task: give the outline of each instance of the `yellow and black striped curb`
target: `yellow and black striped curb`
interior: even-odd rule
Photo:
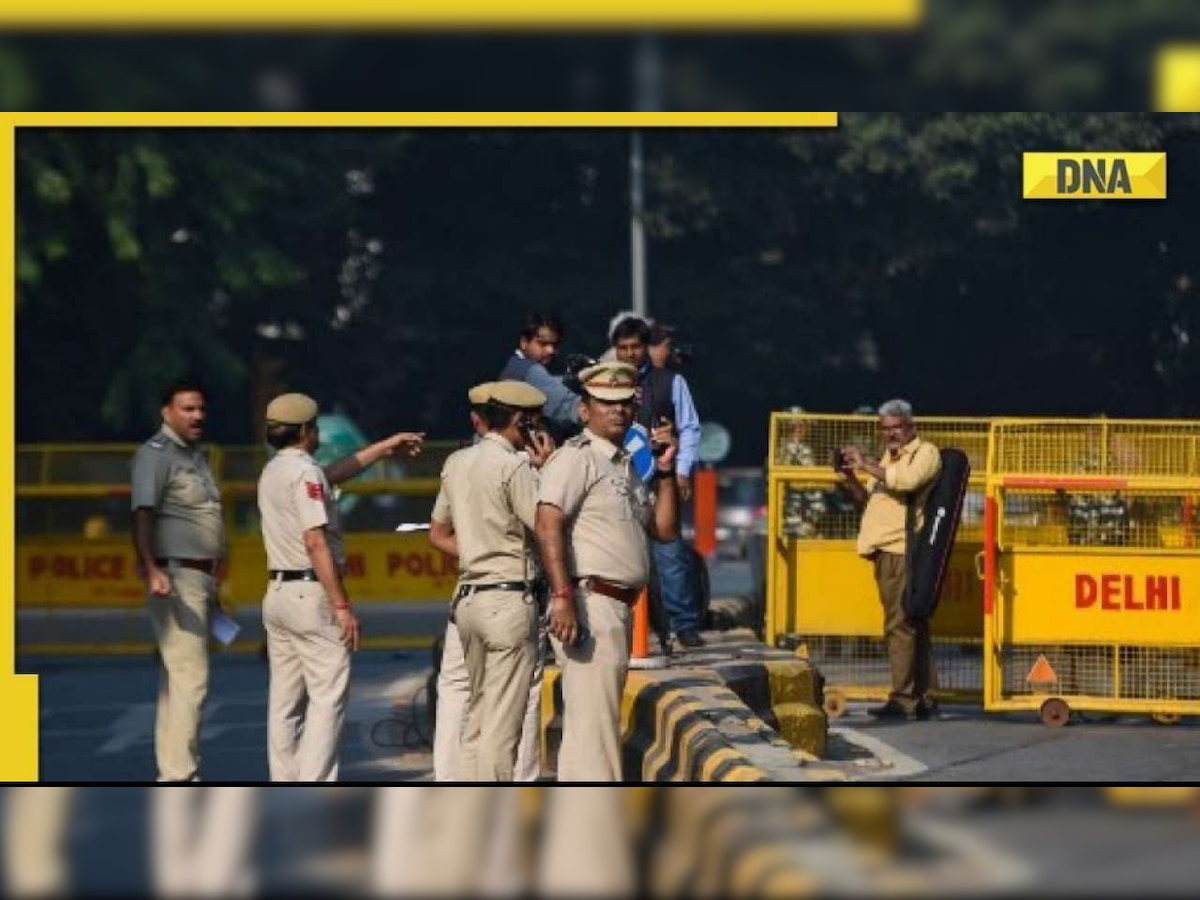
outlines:
[[[806,661],[789,657],[777,659],[740,660],[714,663],[711,668],[734,693],[754,712],[768,723],[790,746],[819,758],[825,754],[827,735],[827,718],[823,710],[823,679],[818,670]]]
[[[727,667],[629,671],[622,703],[623,765],[625,782],[687,781],[700,782],[806,780],[803,770],[825,746],[825,717],[814,692],[820,680],[801,660],[754,661]],[[560,669],[547,668],[543,689],[542,722],[543,767],[550,772],[555,768],[563,715]],[[801,743],[790,744],[773,724],[798,737]],[[746,703],[744,696],[753,697],[763,714]]]

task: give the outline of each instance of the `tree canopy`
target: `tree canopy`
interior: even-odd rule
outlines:
[[[18,441],[135,439],[154,425],[161,384],[184,371],[203,377],[212,392],[214,439],[250,443],[262,394],[275,386],[302,389],[347,412],[371,435],[404,426],[451,437],[465,431],[465,389],[494,376],[513,347],[521,315],[530,308],[556,312],[567,322],[566,349],[598,354],[610,315],[629,306],[628,134],[620,131],[178,129],[21,129],[18,134]],[[792,404],[838,413],[901,394],[927,414],[1195,415],[1200,381],[1197,237],[1191,220],[1200,172],[1198,117],[1134,113],[842,113],[839,128],[823,130],[653,131],[645,133],[650,314],[678,326],[700,352],[686,373],[703,416],[731,427],[735,462],[757,463],[765,453],[767,413]],[[1021,152],[1040,149],[1164,149],[1170,154],[1167,202],[1033,202],[1021,200]]]

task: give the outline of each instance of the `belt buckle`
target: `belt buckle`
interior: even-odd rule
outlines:
[[[588,576],[579,580],[579,586],[588,592],[595,592],[594,586],[595,580],[593,576]]]

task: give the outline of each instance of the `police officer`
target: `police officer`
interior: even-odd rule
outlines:
[[[454,621],[447,621],[438,671],[436,714],[433,747],[434,777],[436,781],[452,781],[457,778],[460,742],[465,724],[470,684],[457,627]],[[468,392],[470,415],[475,443],[488,431],[484,417],[484,408],[489,398],[492,382],[487,382],[471,388]],[[457,557],[458,551],[453,528],[431,520],[429,536],[430,542],[435,548],[452,557]]]
[[[458,779],[460,745],[465,728],[470,691],[470,680],[456,623],[448,620],[444,635],[437,682],[437,697],[433,752],[434,777],[436,781],[453,781]],[[539,619],[538,654],[526,708],[526,716],[518,747],[514,773],[514,781],[535,782],[540,776],[540,743],[539,736],[541,688],[543,681],[543,658],[546,641],[544,619]],[[476,443],[490,430],[484,417],[494,382],[488,382],[469,389],[470,417]],[[430,544],[450,556],[457,557],[458,551],[454,529],[449,525],[431,520]],[[540,591],[544,586],[544,581],[538,585]]]
[[[630,654],[631,607],[649,577],[648,537],[658,541],[673,541],[679,533],[679,506],[675,467],[677,443],[670,425],[654,429],[652,439],[666,448],[657,458],[653,491],[634,473],[622,441],[634,418],[637,370],[622,362],[606,362],[584,369],[579,375],[585,394],[579,410],[586,429],[559,449],[542,469],[536,532],[551,592],[548,627],[562,668],[564,723],[558,763],[559,781],[620,781],[622,777],[620,735],[620,709]]]
[[[322,468],[311,456],[319,446],[318,405],[304,394],[289,393],[273,398],[266,410],[267,442],[278,451],[264,468],[258,483],[258,503],[270,579],[263,606],[270,670],[268,738],[269,772],[272,781],[336,781],[338,769],[337,751],[348,693],[350,671],[349,654],[359,643],[359,623],[351,608],[342,581],[344,558],[336,501],[331,487],[355,476],[380,459],[398,453],[412,458],[420,453],[424,434],[399,433]]]
[[[492,384],[482,414],[487,430],[478,444],[452,454],[443,468],[442,485],[432,516],[431,537],[442,544],[452,532],[453,547],[458,554],[460,577],[450,614],[460,640],[470,685],[466,727],[459,753],[458,779],[466,781],[511,781],[538,657],[537,612],[531,552],[537,490],[535,471],[549,456],[554,446],[547,435],[533,430],[546,396],[525,382],[510,380]]]
[[[207,411],[205,390],[193,381],[179,380],[167,387],[162,396],[161,430],[140,447],[132,461],[131,496],[134,547],[146,588],[149,613],[160,656],[160,674],[155,733],[157,780],[164,782],[191,782],[199,779],[199,733],[209,673],[207,642],[210,606],[216,602],[218,578],[225,553],[225,537],[219,491],[200,445]]]

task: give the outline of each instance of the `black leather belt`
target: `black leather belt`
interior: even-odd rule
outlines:
[[[168,568],[172,562],[180,567],[201,571],[211,575],[215,575],[218,565],[217,560],[197,559],[169,558],[158,558],[155,563],[161,568]]]
[[[454,598],[457,602],[474,593],[486,591],[517,591],[524,592],[532,590],[534,586],[533,582],[517,581],[507,581],[494,583],[461,585],[456,592]]]
[[[279,580],[284,582],[299,581],[317,581],[317,575],[313,569],[305,569],[301,570],[268,570],[269,577],[273,580]]]

